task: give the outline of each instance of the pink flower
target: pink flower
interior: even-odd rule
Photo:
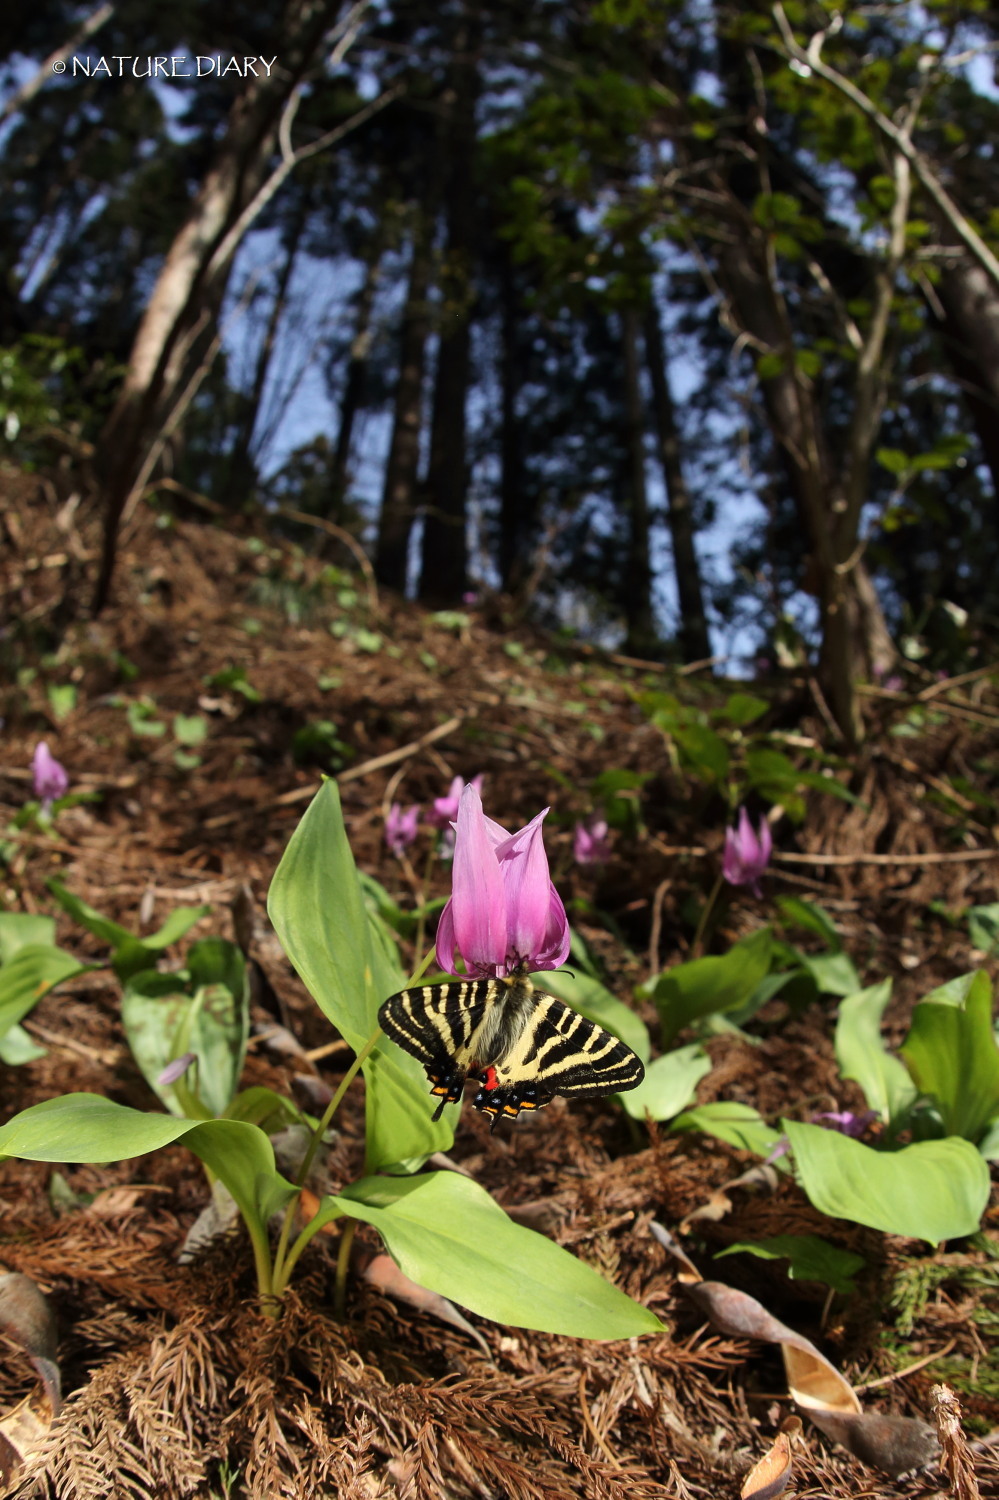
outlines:
[[[173,1085],[184,1075],[190,1066],[195,1061],[196,1055],[193,1051],[188,1051],[178,1058],[170,1062],[157,1077],[157,1084],[162,1087]]]
[[[722,874],[725,880],[733,886],[748,884],[756,897],[761,897],[760,877],[768,866],[772,851],[772,839],[769,826],[765,818],[761,818],[758,835],[753,829],[746,810],[740,808],[738,828],[726,828],[725,843]]]
[[[588,823],[578,822],[575,827],[573,851],[576,862],[582,865],[604,863],[609,859],[611,850],[607,839],[608,825],[605,819],[593,816]]]
[[[41,801],[43,809],[47,811],[54,801],[66,794],[69,784],[69,777],[64,767],[52,756],[46,741],[40,741],[36,747],[32,763],[33,782],[35,794]]]
[[[862,1137],[870,1126],[881,1118],[878,1111],[870,1110],[859,1112],[845,1110],[815,1113],[811,1117],[811,1121],[852,1138]]]
[[[511,975],[519,970],[547,970],[559,967],[569,954],[570,932],[564,907],[550,879],[541,826],[548,809],[544,809],[525,827],[512,835],[484,814],[477,788],[469,784],[462,793],[457,817],[452,896],[442,912],[437,935],[437,959],[442,969],[458,976],[457,960],[460,956],[468,973],[482,977]]]
[[[392,803],[385,824],[385,839],[390,850],[397,856],[401,856],[417,837],[419,813],[419,805],[413,805],[404,811],[399,803]]]
[[[445,796],[435,799],[428,815],[430,822],[452,834],[451,841],[453,845],[453,832],[450,825],[457,819],[462,790],[466,783],[462,777],[456,776],[452,781],[448,792]],[[481,797],[483,774],[479,773],[470,784]]]

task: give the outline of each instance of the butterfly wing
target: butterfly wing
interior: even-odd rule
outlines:
[[[550,994],[537,990],[533,992],[534,1008],[514,1042],[494,1066],[485,1070],[482,1086],[472,1103],[497,1120],[501,1116],[513,1118],[523,1109],[537,1109],[550,1102],[558,1092],[577,1098],[596,1097],[637,1087],[645,1075],[643,1063],[627,1045]]]
[[[405,989],[386,1000],[379,1010],[378,1019],[384,1033],[422,1064],[433,1087],[431,1092],[441,1100],[435,1119],[440,1117],[444,1104],[460,1100],[466,1075],[475,1060],[475,1043],[490,1010],[505,996],[507,987],[497,980],[479,979]]]

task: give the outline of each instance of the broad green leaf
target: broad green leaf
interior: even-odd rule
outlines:
[[[261,1127],[268,1135],[289,1125],[303,1123],[304,1116],[294,1103],[273,1090],[263,1086],[251,1086],[236,1095],[225,1112],[225,1118],[244,1121]]]
[[[387,942],[375,941],[343,823],[336,784],[327,780],[311,803],[288,844],[268,893],[268,912],[284,950],[318,1005],[356,1052],[361,1050],[377,1026],[377,1011],[384,1000],[405,986],[405,979]],[[451,1145],[458,1108],[436,1123],[431,1118],[434,1106],[423,1067],[384,1037],[364,1067],[366,1082],[367,1167],[373,1169],[422,1159]]]
[[[850,958],[843,951],[824,954],[809,954],[799,950],[794,951],[804,969],[811,975],[820,993],[841,996],[853,995],[860,989],[860,978]]]
[[[947,1133],[976,1141],[999,1111],[999,1051],[992,1027],[992,990],[987,974],[980,972],[971,984],[962,1006],[925,1000],[914,1007],[910,1030],[900,1052],[918,1089],[937,1103]]]
[[[790,758],[781,752],[761,746],[749,746],[746,757],[746,766],[749,785],[759,790],[771,800],[785,792],[793,792],[799,782],[799,773]]]
[[[9,1066],[19,1066],[47,1055],[47,1049],[37,1043],[21,1025],[14,1024],[0,1036],[0,1061]]]
[[[959,1007],[963,1006],[972,987],[979,975],[979,971],[972,971],[953,978],[929,992],[920,1003],[939,1003]]]
[[[774,1236],[758,1242],[742,1242],[731,1245],[716,1253],[715,1260],[738,1253],[747,1253],[766,1260],[788,1259],[788,1279],[822,1282],[843,1295],[852,1295],[856,1290],[853,1276],[866,1265],[863,1257],[833,1246],[819,1236],[808,1234]]]
[[[904,1124],[917,1092],[906,1069],[900,1060],[887,1051],[881,1035],[881,1019],[891,996],[891,980],[884,981],[841,1000],[835,1035],[835,1052],[840,1073],[860,1086],[868,1107],[878,1112],[882,1119],[896,1130]]]
[[[224,1114],[237,1089],[244,1061],[249,1031],[248,988],[242,953],[230,941],[211,937],[191,946],[187,969],[167,975],[148,969],[126,979],[122,1004],[123,1022],[131,1049],[147,1082],[168,1109],[177,1114],[190,1114],[192,1094],[205,1108],[194,1112],[216,1116]],[[164,1087],[157,1080],[168,1063],[188,1052],[196,1053],[196,1063],[181,1082]]]
[[[638,1087],[618,1096],[626,1112],[635,1119],[644,1120],[647,1114],[654,1120],[669,1120],[681,1112],[693,1099],[697,1084],[711,1069],[711,1059],[699,1044],[693,1044],[665,1054],[647,1065],[645,1079]]]
[[[255,1126],[232,1120],[194,1122],[135,1110],[92,1094],[80,1093],[53,1098],[23,1111],[0,1128],[0,1156],[47,1162],[98,1163],[127,1160],[181,1140],[226,1184],[249,1222],[262,1223],[297,1191],[276,1172],[270,1140]]]
[[[716,1101],[684,1112],[672,1122],[672,1129],[694,1129],[702,1131],[736,1148],[747,1150],[763,1158],[768,1157],[783,1139],[781,1132],[767,1124],[755,1108],[735,1101]],[[787,1162],[779,1157],[773,1164],[780,1170],[787,1170]]]
[[[968,910],[969,939],[975,948],[993,953],[999,943],[999,902],[988,905],[974,906]],[[0,943],[2,943],[2,933],[0,933]]]
[[[6,964],[25,945],[55,947],[56,927],[55,920],[47,916],[24,913],[0,912],[0,965]]]
[[[976,1232],[990,1193],[990,1175],[985,1161],[970,1142],[957,1137],[914,1143],[898,1150],[882,1152],[830,1129],[792,1121],[783,1121],[803,1189],[815,1207],[831,1217],[845,1219],[885,1232],[924,1240],[932,1245]]]
[[[822,937],[832,952],[839,952],[842,946],[841,939],[833,921],[823,909],[815,903],[799,897],[782,895],[777,897],[777,905],[782,917],[787,924],[798,927]]]
[[[134,939],[145,949],[157,951],[166,948],[179,940],[198,922],[211,913],[211,905],[175,908],[156,932],[148,936]]]
[[[641,1019],[633,1010],[618,999],[598,980],[585,973],[574,974],[566,970],[538,972],[530,977],[538,989],[555,995],[590,1020],[603,1027],[628,1045],[644,1062],[650,1057],[650,1045],[648,1031]]]
[[[86,902],[68,891],[57,879],[48,881],[48,888],[65,911],[78,923],[112,948],[112,965],[122,981],[143,969],[155,967],[156,953],[178,940],[197,922],[211,911],[211,906],[174,909],[157,932],[146,938],[140,938],[116,922],[104,916]]]
[[[999,1119],[994,1119],[990,1124],[985,1133],[978,1142],[978,1149],[983,1158],[990,1161],[999,1161]]]
[[[723,739],[716,732],[704,725],[694,724],[676,728],[671,732],[680,752],[681,764],[708,782],[723,782],[728,774],[730,759],[728,748]]]
[[[137,941],[132,934],[118,923],[103,916],[85,901],[69,892],[61,882],[53,878],[47,882],[48,888],[59,904],[73,920],[114,949],[125,943]]]
[[[366,1177],[329,1201],[338,1210],[377,1227],[397,1265],[415,1282],[497,1322],[583,1338],[619,1339],[662,1330],[657,1317],[616,1288],[595,1270],[543,1236],[514,1223],[479,1184],[455,1172],[436,1172],[409,1178]]]
[[[766,700],[746,693],[736,692],[729,696],[724,706],[719,712],[719,716],[736,726],[745,726],[755,721],[767,712],[770,706]]]
[[[661,1018],[664,1046],[668,1047],[680,1031],[694,1020],[712,1013],[732,1011],[745,1004],[769,970],[772,946],[772,931],[766,927],[735,944],[726,955],[701,958],[672,968],[661,975],[655,986],[653,996]]]
[[[91,966],[81,963],[71,955],[57,948],[41,944],[27,944],[19,949],[10,960],[0,968],[0,1035],[22,1019],[44,995],[61,982],[87,971]]]

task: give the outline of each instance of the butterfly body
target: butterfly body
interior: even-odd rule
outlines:
[[[389,998],[379,1010],[379,1023],[388,1036],[423,1064],[439,1104],[434,1118],[439,1118],[446,1103],[460,1101],[466,1077],[476,1078],[480,1085],[472,1104],[493,1119],[514,1118],[523,1110],[535,1110],[551,1102],[557,1093],[589,1098],[637,1087],[644,1075],[643,1064],[625,1044],[548,993],[535,987],[526,973],[496,978],[466,979],[404,990]]]

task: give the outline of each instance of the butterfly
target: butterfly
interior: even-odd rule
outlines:
[[[378,1021],[386,1035],[423,1065],[439,1103],[433,1118],[438,1121],[447,1102],[459,1102],[468,1075],[480,1082],[472,1104],[491,1117],[493,1129],[501,1118],[516,1118],[522,1110],[535,1110],[551,1102],[557,1092],[582,1098],[634,1089],[644,1078],[643,1063],[624,1043],[547,992],[537,989],[525,973],[505,977],[470,979],[406,989],[388,998],[379,1010]]]

